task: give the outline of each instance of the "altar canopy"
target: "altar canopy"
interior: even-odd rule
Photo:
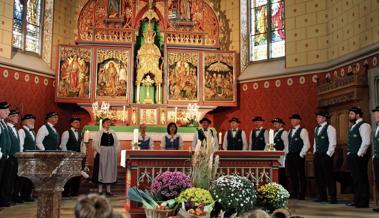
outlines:
[[[77,103],[92,114],[90,105],[94,102],[108,102],[113,109],[117,111],[126,107],[126,114],[123,119],[128,124],[148,123],[150,125],[166,125],[171,114],[175,111],[176,120],[180,110],[184,110],[189,103],[195,104],[204,109],[201,116],[219,106],[236,106],[236,82],[238,70],[236,65],[237,57],[234,51],[220,51],[220,40],[218,16],[208,1],[199,0],[193,1],[185,0],[175,1],[151,0],[147,1],[139,0],[96,0],[87,2],[80,12],[78,23],[77,45],[59,45],[58,50],[56,80],[56,102]],[[146,120],[146,113],[150,118]],[[93,121],[97,118],[93,116]]]

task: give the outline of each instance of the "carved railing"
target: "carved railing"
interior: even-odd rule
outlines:
[[[337,90],[343,88],[353,85],[366,85],[367,83],[367,77],[364,75],[356,74],[352,74],[340,78],[326,79],[326,81],[318,85],[317,90],[319,94]]]

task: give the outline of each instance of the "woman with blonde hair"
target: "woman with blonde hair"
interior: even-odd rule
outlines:
[[[111,119],[107,118],[103,120],[102,129],[98,131],[93,140],[93,144],[94,154],[95,158],[94,163],[93,182],[98,184],[98,192],[101,194],[103,191],[103,184],[107,185],[106,186],[106,196],[112,196],[111,189],[111,184],[116,183],[117,179],[117,156],[119,148],[119,141],[114,131],[110,129],[111,123]]]

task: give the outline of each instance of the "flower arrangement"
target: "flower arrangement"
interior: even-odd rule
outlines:
[[[215,202],[210,192],[207,190],[201,188],[197,188],[193,187],[191,188],[189,188],[182,192],[176,199],[178,203],[182,203],[182,202],[186,203],[190,202],[191,203],[195,206],[197,206],[201,204],[205,205],[209,205]]]
[[[258,204],[266,209],[270,211],[273,211],[280,208],[287,208],[288,204],[288,200],[290,196],[289,192],[282,186],[279,184],[273,182],[260,186],[257,191],[258,193]]]
[[[167,200],[176,198],[182,191],[193,186],[190,178],[188,176],[181,172],[174,172],[166,171],[158,176],[152,181],[151,190],[152,193],[155,199],[159,201],[165,201]]]
[[[192,172],[191,176],[193,185],[200,188],[208,189],[211,183],[215,178],[217,173],[219,162],[219,156],[214,154],[215,151],[213,145],[213,138],[210,131],[206,135],[206,140],[202,141],[198,140],[195,149],[194,153],[192,157]]]
[[[201,188],[196,188],[195,187],[187,189],[180,194],[176,199],[177,202],[182,204],[181,209],[180,207],[179,213],[182,217],[187,218],[197,217],[201,217],[205,218],[210,217],[211,212],[213,208],[214,203],[214,199],[209,191]]]
[[[254,208],[256,201],[257,195],[256,197],[256,192],[254,186],[247,178],[238,176],[222,176],[213,182],[210,188],[210,192],[211,192],[218,205],[220,205],[222,210],[230,212],[234,212],[241,213],[248,211]]]

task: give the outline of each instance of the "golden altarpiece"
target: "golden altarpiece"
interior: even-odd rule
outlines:
[[[136,125],[142,122],[151,125],[165,125],[171,121],[185,124],[188,108],[198,107],[202,116],[208,112],[219,106],[236,106],[237,53],[220,49],[225,33],[220,33],[226,18],[221,19],[211,0],[89,0],[81,10],[77,23],[77,32],[76,45],[59,45],[58,50],[56,80],[56,102],[77,103],[91,114],[93,122],[97,117],[93,110],[97,110],[100,104],[112,109],[111,117],[128,125]]]

